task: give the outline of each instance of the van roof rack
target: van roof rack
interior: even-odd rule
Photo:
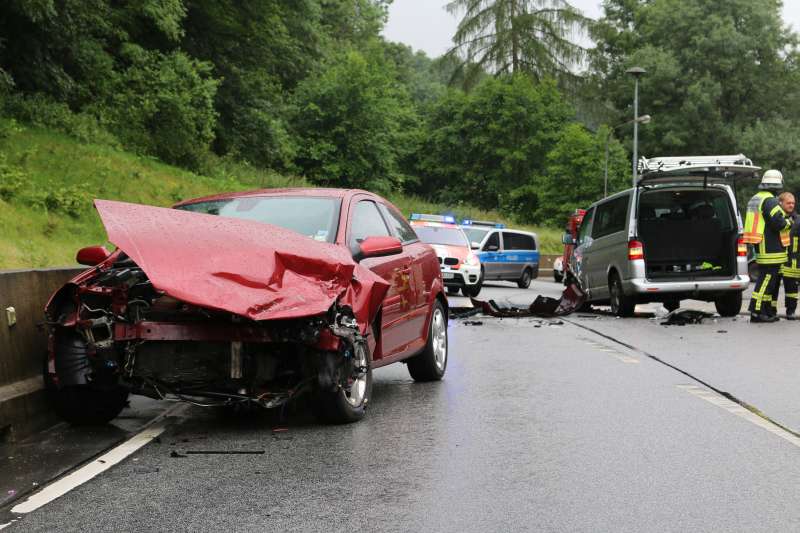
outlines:
[[[755,167],[750,159],[741,153],[736,155],[721,155],[699,156],[677,157],[659,157],[649,159],[642,157],[639,162],[639,172],[644,173],[675,170],[683,168],[700,167],[729,166],[736,166]]]

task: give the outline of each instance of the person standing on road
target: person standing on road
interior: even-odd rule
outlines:
[[[793,194],[789,192],[783,192],[778,197],[779,202],[791,223],[789,234],[789,244],[787,248],[787,262],[781,267],[781,273],[783,280],[785,296],[786,316],[787,320],[796,320],[795,312],[798,304],[800,280],[800,268],[797,263],[800,258],[800,218],[795,211],[796,200]]]
[[[752,322],[775,322],[779,320],[777,316],[777,304],[780,285],[780,276],[781,268],[788,259],[786,248],[788,244],[788,231],[791,225],[772,190],[779,190],[783,188],[783,176],[778,170],[769,170],[764,173],[759,187],[761,190],[748,202],[746,215],[744,239],[745,243],[756,245],[756,261],[759,267],[759,276],[751,297],[749,308]]]

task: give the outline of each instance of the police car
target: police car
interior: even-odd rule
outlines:
[[[482,280],[502,280],[516,282],[519,288],[529,288],[532,279],[538,278],[540,258],[538,236],[534,233],[506,228],[504,224],[492,222],[472,220],[467,219],[461,221],[461,227],[469,238],[471,247],[478,256],[482,266]]]
[[[443,280],[449,294],[456,294],[460,291],[466,296],[473,297],[478,295],[482,287],[481,264],[476,254],[472,252],[469,241],[463,230],[457,225],[454,217],[445,215],[437,215],[412,213],[410,217],[410,223],[421,241],[432,246],[436,252],[440,263]]]

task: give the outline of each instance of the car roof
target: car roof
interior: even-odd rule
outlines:
[[[411,220],[410,223],[413,226],[422,226],[437,227],[457,229],[461,229],[457,224],[449,223],[428,221],[418,220]]]
[[[288,196],[327,197],[332,198],[345,198],[357,194],[363,194],[381,200],[379,196],[364,190],[355,189],[321,188],[307,187],[302,188],[269,188],[244,191],[237,191],[184,200],[173,205],[173,207],[202,202],[240,198],[257,197]]]

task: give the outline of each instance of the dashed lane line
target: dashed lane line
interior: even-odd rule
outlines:
[[[636,364],[640,363],[640,359],[625,354],[618,350],[616,350],[605,345],[584,337],[579,337],[580,340],[596,349],[608,354],[620,361],[627,364]]]
[[[800,447],[800,437],[755,413],[743,406],[709,389],[695,385],[689,384],[676,386],[685,391],[727,411],[789,442],[795,446]]]

